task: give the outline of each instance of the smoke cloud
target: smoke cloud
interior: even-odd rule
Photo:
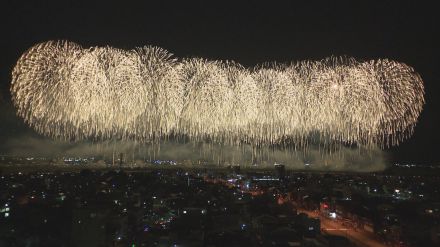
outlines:
[[[230,165],[239,165],[243,168],[272,168],[275,163],[286,165],[286,169],[297,170],[351,171],[356,172],[368,172],[384,170],[387,166],[387,153],[379,148],[345,147],[339,147],[331,152],[319,146],[312,146],[302,150],[294,150],[290,148],[266,147],[252,147],[248,145],[235,146],[215,144],[203,142],[180,143],[176,141],[165,141],[153,144],[141,144],[130,141],[97,142],[99,143],[86,142],[72,143],[53,140],[36,136],[26,136],[8,139],[2,146],[3,154],[26,157],[49,157],[55,159],[63,157],[97,157],[95,161],[103,160],[110,164],[113,156],[119,157],[119,153],[123,153],[124,163],[128,165],[135,163],[147,163],[159,160],[168,161],[173,161],[182,166],[198,168],[203,167],[226,167]]]

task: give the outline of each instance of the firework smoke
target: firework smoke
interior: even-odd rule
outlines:
[[[75,43],[64,41],[49,41],[30,48],[18,61],[12,73],[11,91],[18,114],[39,133],[58,139],[76,140],[89,139],[100,140],[117,139],[147,142],[170,138],[183,138],[195,141],[207,140],[218,143],[264,145],[292,145],[296,147],[307,147],[310,139],[317,139],[324,143],[332,143],[387,147],[398,144],[411,135],[424,103],[424,91],[422,79],[413,69],[405,64],[385,59],[360,62],[352,58],[331,57],[320,61],[304,61],[283,65],[276,64],[248,69],[234,62],[212,61],[201,59],[174,59],[171,54],[161,48],[148,46],[127,51],[108,47],[94,47],[85,49]]]

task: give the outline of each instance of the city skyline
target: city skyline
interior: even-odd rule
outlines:
[[[0,246],[181,247],[303,246],[314,247],[440,247],[440,113],[440,58],[440,17],[437,6],[417,1],[264,1],[209,2],[165,1],[156,4],[149,1],[8,1],[1,1],[0,78]]]

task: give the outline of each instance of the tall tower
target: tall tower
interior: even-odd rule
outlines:
[[[122,169],[123,159],[123,153],[121,152],[119,156],[119,168]]]
[[[285,166],[282,164],[276,164],[274,165],[275,171],[275,175],[278,179],[283,180],[285,177]]]

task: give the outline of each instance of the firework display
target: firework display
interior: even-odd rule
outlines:
[[[387,147],[395,145],[412,135],[414,127],[424,104],[424,87],[420,76],[408,65],[386,59],[380,60],[360,61],[346,57],[332,57],[319,61],[302,61],[289,64],[272,64],[249,69],[231,61],[212,61],[198,58],[176,59],[164,49],[148,46],[131,50],[123,50],[110,47],[94,47],[86,49],[75,43],[66,41],[50,41],[35,45],[22,55],[12,72],[11,94],[19,116],[39,133],[58,139],[76,140],[87,139],[129,139],[145,142],[171,137],[182,137],[192,140],[209,140],[214,142],[234,144],[273,145],[291,143],[296,146],[306,146],[311,138],[344,144],[377,145]]]

